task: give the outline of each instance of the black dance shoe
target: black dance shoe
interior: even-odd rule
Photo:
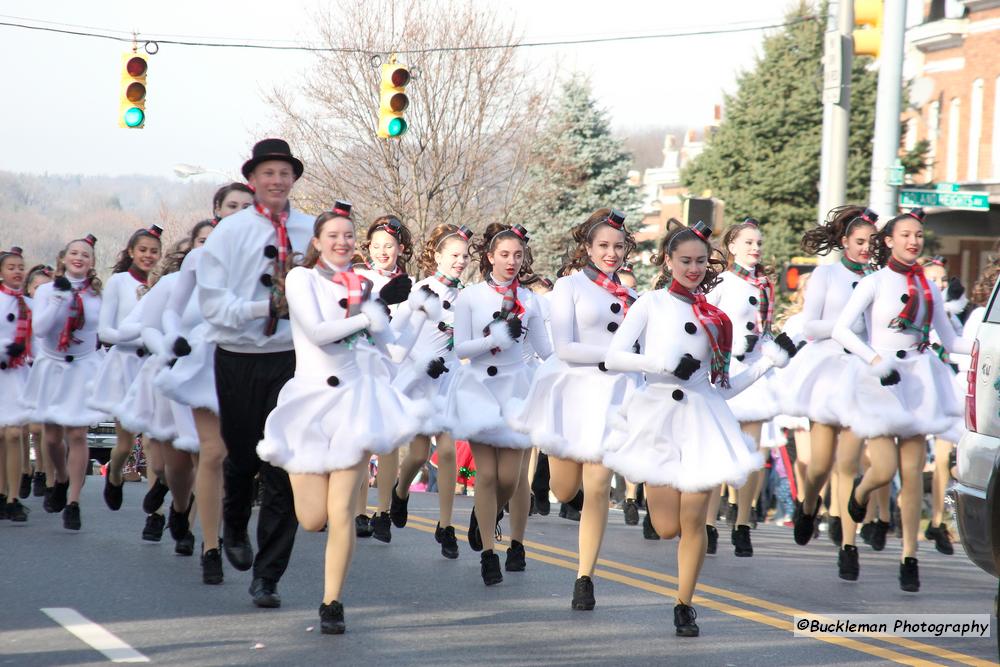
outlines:
[[[52,513],[62,512],[65,508],[67,503],[68,490],[69,486],[69,480],[65,482],[56,482],[52,491],[50,503]]]
[[[24,505],[20,503],[18,499],[15,499],[11,502],[7,503],[6,508],[6,518],[15,523],[22,523],[27,521],[27,509]]]
[[[153,485],[147,492],[144,497],[142,504],[143,511],[148,514],[153,514],[159,511],[162,506],[169,489],[167,485],[157,477]]]
[[[945,555],[954,555],[954,549],[949,531],[946,525],[943,522],[937,526],[928,525],[925,534],[925,538],[934,542],[937,551]]]
[[[459,555],[459,551],[456,537],[454,527],[450,525],[442,529],[439,522],[435,530],[435,539],[441,546],[441,552],[444,557],[450,559],[457,559]]]
[[[192,556],[194,551],[195,537],[190,530],[179,539],[175,539],[175,548],[174,550],[177,555],[188,557]]]
[[[643,538],[649,540],[660,540],[659,536],[653,527],[651,521],[648,510],[642,522]]]
[[[696,611],[690,606],[678,603],[674,609],[674,622],[677,636],[686,637],[695,637],[699,636],[700,630],[695,621],[697,617]]]
[[[254,555],[246,527],[241,529],[231,528],[224,520],[222,546],[227,559],[237,570],[246,571],[252,567]]]
[[[505,570],[509,572],[523,572],[526,568],[526,563],[525,550],[523,544],[519,541],[512,539],[508,549],[505,564]]]
[[[36,497],[44,497],[46,488],[46,474],[43,472],[35,472],[33,476],[33,482],[32,495]]]
[[[503,576],[500,567],[499,558],[492,549],[481,552],[481,575],[485,585],[490,586],[497,584],[503,581]]]
[[[7,520],[9,517],[7,511],[7,495],[0,495],[0,520]]]
[[[551,508],[551,503],[549,499],[548,490],[547,489],[534,492],[535,506],[538,514],[542,516],[546,516],[550,514]]]
[[[913,557],[905,557],[900,564],[899,577],[900,588],[905,592],[918,592],[920,588],[918,565],[917,559]]]
[[[829,518],[828,531],[828,536],[833,543],[839,547],[843,544],[843,529],[841,517],[831,517]]]
[[[856,581],[859,576],[859,557],[857,548],[853,545],[844,545],[840,550],[838,556],[838,574],[839,578],[849,581]]]
[[[793,521],[794,525],[793,530],[794,541],[801,546],[806,545],[812,538],[814,534],[816,526],[816,519],[819,508],[819,500],[813,514],[807,514],[803,508],[803,503],[796,501],[793,516]]]
[[[559,517],[564,519],[579,522],[581,517],[581,512],[567,503],[562,503],[559,512]]]
[[[18,497],[21,499],[27,498],[31,494],[32,478],[30,474],[22,474],[19,489]]]
[[[479,529],[478,520],[475,513],[474,507],[471,514],[467,536],[468,542],[472,550],[477,552],[483,550],[483,545]]]
[[[338,635],[343,634],[346,630],[343,607],[341,603],[337,601],[333,601],[329,604],[321,603],[319,610],[321,634]]]
[[[406,525],[408,517],[408,504],[409,496],[405,499],[400,498],[396,493],[398,486],[398,480],[391,491],[391,502],[389,512],[392,524],[398,528],[402,528]]]
[[[626,499],[624,502],[623,509],[624,521],[626,525],[634,526],[639,524],[639,510],[638,505],[634,499]]]
[[[575,581],[573,596],[571,606],[572,610],[593,610],[596,603],[594,595],[594,586],[591,577],[587,576],[581,576]]]
[[[62,513],[63,523],[64,528],[68,530],[81,530],[81,520],[79,504],[76,502],[72,502],[66,505]]]
[[[856,477],[853,483],[848,502],[848,511],[852,519],[857,523],[863,523],[867,510],[867,502],[862,504],[856,500],[856,491],[861,481],[862,477]]]
[[[280,596],[277,592],[276,582],[257,577],[259,578],[254,578],[249,588],[249,593],[251,596],[254,605],[260,608],[278,608],[282,605]]]
[[[876,520],[873,525],[873,529],[870,542],[869,543],[874,551],[881,551],[885,548],[887,536],[890,528],[890,523],[879,520]]]
[[[175,510],[172,502],[169,508],[169,514],[167,524],[172,538],[176,541],[180,540],[190,533],[190,524],[189,517],[193,502],[193,498],[189,501],[187,509],[183,512]]]
[[[872,536],[875,526],[875,522],[870,522],[862,525],[860,529],[859,534],[861,538],[865,544],[871,545],[872,541]]]
[[[43,494],[43,508],[45,512],[50,513],[57,513],[52,503],[54,501],[52,500],[54,493],[54,487],[45,487]]]
[[[735,529],[737,515],[738,513],[738,505],[733,503],[728,503],[726,514],[726,522],[727,526],[731,529]]]
[[[717,551],[718,537],[718,531],[715,526],[710,525],[706,525],[707,538],[706,547],[706,553],[714,555]]]
[[[146,541],[155,542],[161,541],[165,526],[166,520],[162,514],[148,514],[142,533],[142,539]]]
[[[110,480],[110,474],[106,474],[104,481],[103,497],[107,507],[113,511],[119,511],[123,503],[123,487],[124,483],[117,485],[112,484]]]
[[[371,518],[372,536],[377,540],[386,543],[390,543],[392,538],[391,533],[391,520],[388,512],[376,512]]]
[[[365,514],[360,514],[355,517],[355,521],[356,537],[361,538],[370,538],[372,535],[372,530],[369,517]]]
[[[203,583],[207,585],[218,585],[223,583],[224,579],[222,557],[218,548],[203,552],[200,559],[201,563]]]
[[[731,541],[734,546],[734,553],[736,557],[753,557],[753,549],[750,534],[750,527],[747,525],[739,525],[736,529],[732,531]]]

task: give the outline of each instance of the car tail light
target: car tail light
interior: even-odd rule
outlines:
[[[977,377],[979,357],[979,343],[977,339],[972,347],[970,367],[967,374],[967,391],[965,399],[965,421],[966,429],[972,432],[977,432],[976,409],[976,393]]]

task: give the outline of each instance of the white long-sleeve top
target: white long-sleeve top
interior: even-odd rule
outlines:
[[[558,279],[552,292],[550,318],[554,350],[560,359],[569,363],[597,365],[605,361],[610,344],[625,317],[622,305],[618,298],[589,279],[584,272],[580,271]]]
[[[526,311],[521,319],[526,332],[510,347],[492,354],[490,350],[496,346],[496,342],[482,332],[493,322],[502,305],[503,297],[484,281],[467,287],[461,291],[455,303],[454,330],[456,356],[480,362],[489,360],[495,365],[510,365],[525,360],[521,344],[526,340],[542,360],[551,355],[553,349],[535,296],[528,288],[518,288],[518,298]]]
[[[898,316],[908,295],[906,276],[885,267],[861,280],[837,320],[831,336],[851,352],[870,364],[876,357],[888,358],[894,356],[902,358],[916,349],[921,341],[920,333],[911,329],[901,331],[890,326],[891,321]],[[933,301],[932,330],[936,331],[945,349],[953,353],[967,354],[971,353],[971,344],[957,336],[943,307],[943,300],[936,285],[929,283]],[[858,317],[864,317],[868,334],[868,341],[862,339],[852,328]],[[919,290],[916,297],[919,301],[916,317],[917,322],[923,321],[926,309]]]
[[[141,329],[141,336],[144,346],[153,354],[172,356],[172,351],[167,349],[168,337],[172,340],[173,336],[165,336],[168,332],[168,305],[172,297],[172,293],[178,284],[182,273],[178,271],[161,277],[155,284],[142,298],[133,313],[136,317]],[[175,335],[181,332],[170,332]]]
[[[447,348],[450,337],[446,330],[447,327],[453,327],[455,319],[455,307],[460,291],[457,287],[449,287],[431,275],[413,285],[412,290],[419,290],[425,285],[438,296],[441,304],[441,318],[433,322],[422,318],[409,354],[416,359],[440,357],[448,358],[453,353]],[[415,315],[407,302],[400,303],[391,323],[395,332],[402,334],[404,328],[414,321]]]
[[[733,356],[745,354],[747,346],[746,336],[750,334],[761,335],[762,332],[758,323],[759,301],[759,289],[731,271],[727,271],[721,274],[721,282],[706,295],[708,302],[722,309],[731,320],[733,327]]]
[[[613,337],[606,358],[606,364],[609,370],[640,372],[646,373],[647,381],[686,384],[709,383],[712,353],[708,334],[697,319],[691,305],[674,296],[665,288],[643,294],[632,306]],[[772,359],[766,355],[761,355],[744,371],[730,378],[730,388],[716,387],[724,399],[732,398],[752,384],[774,365]],[[678,378],[672,374],[685,353],[702,362],[700,367],[687,381]],[[633,344],[637,339],[642,341],[642,353],[634,353]]]
[[[58,350],[59,337],[70,314],[71,292],[55,290],[52,283],[46,283],[37,288],[34,299],[33,328],[39,349],[34,352],[36,357],[41,353],[57,359],[78,358],[96,351],[98,346],[98,326],[102,297],[94,294],[89,290],[81,294],[84,308],[84,326],[73,333],[73,337],[80,342],[71,342],[69,348],[65,351]],[[80,286],[85,280],[69,280],[75,289]]]
[[[140,345],[139,330],[133,326],[123,326],[129,313],[134,309],[139,299],[139,289],[144,285],[126,270],[112,275],[104,286],[102,293],[102,302],[98,327],[98,336],[103,344],[120,346],[125,349],[137,349]]]
[[[839,262],[835,264],[819,265],[811,274],[807,283],[803,309],[801,313],[804,322],[803,332],[807,338],[814,340],[822,340],[830,337],[837,320],[863,276],[856,274]],[[865,322],[863,317],[859,317],[851,326],[852,331],[860,337],[866,337]]]
[[[201,311],[197,281],[197,269],[204,249],[200,247],[191,250],[185,257],[179,270],[174,275],[169,298],[165,304],[164,321],[164,332],[175,332],[186,336],[197,326],[205,321]]]
[[[207,240],[196,273],[202,314],[210,326],[207,337],[225,350],[247,353],[268,353],[292,350],[291,328],[288,321],[279,321],[275,333],[267,337],[264,331],[269,311],[270,289],[262,283],[262,276],[273,274],[272,260],[264,254],[268,245],[277,251],[277,237],[271,221],[258,213],[253,206],[223,219]],[[293,250],[304,253],[312,235],[313,218],[293,209],[285,223]]]
[[[16,297],[8,294],[0,293],[0,361],[6,362],[9,360],[6,349],[15,339],[17,326],[17,319],[19,311],[18,301]],[[25,296],[24,298],[27,305],[30,310],[34,310],[33,300],[29,297]],[[34,344],[32,339],[31,343]]]

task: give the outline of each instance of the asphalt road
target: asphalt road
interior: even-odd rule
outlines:
[[[89,478],[83,497],[83,530],[76,534],[63,530],[59,516],[45,514],[37,497],[27,501],[33,511],[26,526],[0,522],[0,665],[103,665],[110,661],[40,610],[69,607],[115,635],[157,665],[456,665],[488,662],[507,665],[713,665],[996,664],[995,619],[991,639],[883,638],[818,639],[792,637],[791,618],[799,611],[822,613],[992,613],[997,582],[969,563],[960,549],[953,557],[940,556],[927,542],[920,543],[921,593],[905,594],[897,586],[899,542],[893,539],[881,554],[861,545],[861,579],[856,583],[841,582],[836,575],[836,550],[825,537],[803,548],[793,544],[790,529],[763,525],[754,532],[755,557],[735,559],[727,540],[720,540],[720,554],[707,558],[696,603],[701,638],[676,638],[672,624],[676,543],[643,541],[640,528],[624,526],[621,513],[613,510],[595,583],[598,605],[593,612],[573,612],[569,607],[575,576],[576,525],[554,515],[530,519],[527,540],[528,567],[525,573],[506,573],[503,584],[486,589],[479,578],[479,559],[460,538],[461,556],[456,562],[443,559],[433,538],[436,496],[413,494],[409,526],[394,530],[391,545],[360,539],[344,597],[349,632],[341,637],[323,636],[317,631],[325,534],[299,533],[290,569],[279,586],[284,606],[278,610],[255,609],[246,591],[251,576],[226,565],[224,586],[201,585],[197,559],[175,556],[169,534],[158,544],[141,542],[143,484],[127,484],[124,510],[113,514],[102,505],[99,479]],[[472,498],[456,499],[457,524],[466,523]]]

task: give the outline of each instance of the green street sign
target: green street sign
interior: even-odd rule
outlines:
[[[914,189],[901,189],[899,193],[899,207],[904,208],[930,208],[934,207],[964,210],[985,211],[989,210],[988,194],[984,192],[955,190],[953,191]]]

